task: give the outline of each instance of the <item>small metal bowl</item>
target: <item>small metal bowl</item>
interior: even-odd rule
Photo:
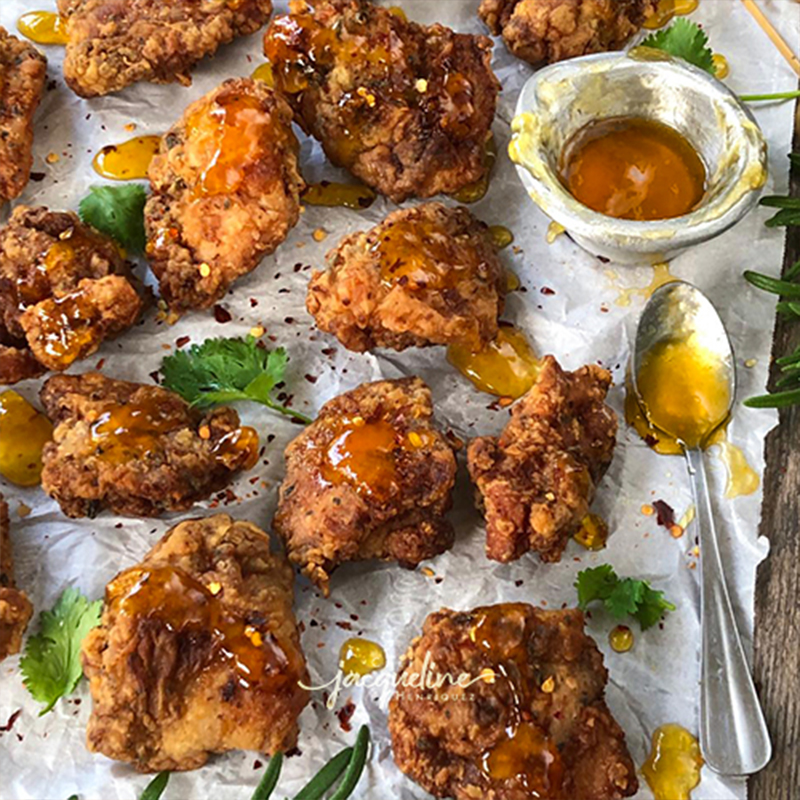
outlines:
[[[592,253],[622,264],[652,264],[668,261],[691,246],[718,236],[738,222],[756,203],[768,177],[766,140],[751,113],[726,86],[705,72],[657,50],[638,46],[627,53],[606,53],[574,59],[542,69],[527,82],[519,98],[509,151],[524,185],[533,200],[581,246]],[[563,147],[578,130],[593,121],[630,115],[664,122],[684,135],[702,158],[708,175],[705,195],[697,207],[685,216],[659,221],[636,221],[616,219],[591,210],[572,196],[558,178],[558,161]]]

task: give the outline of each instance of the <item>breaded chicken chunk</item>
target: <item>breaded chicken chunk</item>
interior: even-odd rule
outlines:
[[[299,715],[308,701],[308,692],[299,685],[309,681],[293,611],[293,571],[283,555],[272,551],[269,535],[250,523],[235,521],[225,514],[183,522],[170,530],[139,564],[117,575],[107,586],[102,621],[83,642],[82,658],[94,705],[87,732],[88,749],[131,764],[140,771],[189,770],[202,766],[211,754],[237,749],[252,750],[271,755],[296,746]]]
[[[314,422],[286,448],[286,475],[280,489],[274,528],[285,541],[289,557],[328,596],[330,573],[342,562],[371,559],[394,560],[411,567],[452,547],[454,536],[452,525],[444,516],[450,507],[456,471],[454,445],[431,426],[433,410],[430,390],[419,377],[364,384],[327,402]]]
[[[5,201],[18,197],[28,183],[32,165],[33,117],[43,95],[46,78],[46,59],[36,48],[11,35],[0,25],[0,206]]]
[[[258,436],[253,428],[241,427],[236,411],[221,406],[203,416],[176,394],[163,388],[107,378],[99,373],[50,377],[41,390],[41,402],[55,426],[53,439],[43,450],[42,488],[59,503],[67,517],[93,517],[104,507],[117,514],[156,516],[167,511],[182,511],[227,485],[237,471],[250,469],[258,457]]]
[[[656,9],[656,0],[482,0],[478,13],[494,35],[502,35],[510,51],[516,56],[535,65],[551,63],[589,54],[621,49],[641,28],[645,20]]]
[[[12,550],[10,539],[8,505],[0,494],[0,661],[20,651],[23,636],[33,612],[33,608],[25,592],[15,588]]]
[[[634,795],[638,788],[635,767],[625,744],[625,735],[605,704],[604,691],[608,678],[602,655],[593,640],[584,634],[584,615],[578,610],[543,611],[523,603],[495,605],[463,613],[444,609],[427,617],[420,637],[414,640],[401,665],[397,691],[390,704],[389,724],[395,761],[400,769],[434,797],[461,800],[617,800]]]
[[[496,335],[506,292],[506,275],[483,223],[478,222],[465,208],[449,208],[436,202],[390,213],[386,220],[369,231],[348,235],[328,256],[329,270],[312,274],[306,305],[321,330],[334,334],[346,348],[361,352],[384,346],[400,351],[408,347],[457,343],[478,350]]]
[[[297,163],[299,146],[291,128],[292,113],[285,101],[262,82],[248,79],[231,79],[187,108],[181,120],[163,137],[160,152],[151,163],[149,174],[153,194],[146,204],[145,216],[148,238],[147,254],[167,304],[176,312],[210,307],[222,297],[236,279],[254,270],[265,255],[272,253],[298,221],[300,210],[299,197],[304,185]]]
[[[138,291],[140,287],[114,241],[83,223],[72,212],[53,212],[41,207],[17,206],[8,224],[0,230],[0,383],[9,384],[39,375],[46,370],[65,370],[73,363],[94,353],[105,339],[127,330],[139,319],[143,303]]]
[[[511,419],[499,437],[481,437],[471,441],[468,450],[468,465],[479,503],[485,514],[487,534],[486,553],[488,558],[503,562],[514,561],[530,550],[536,551],[544,562],[558,562],[569,539],[577,530],[589,510],[597,485],[611,462],[616,441],[617,416],[605,401],[611,382],[611,373],[592,364],[570,373],[563,371],[551,355],[544,359],[536,384],[513,408]]]
[[[398,203],[412,196],[427,198],[442,192],[450,194],[482,178],[486,170],[484,157],[495,112],[499,84],[491,69],[491,41],[485,37],[456,33],[440,24],[424,27],[367,0],[316,0],[311,6],[303,0],[291,0],[290,15],[274,18],[265,36],[265,52],[272,65],[277,88],[288,97],[301,127],[321,142],[330,161],[351,171],[354,175]]]
[[[190,72],[199,61],[216,52],[219,46],[241,36],[252,34],[265,24],[272,11],[272,0],[133,0],[58,0],[59,11],[66,20],[67,42],[64,66],[65,80],[72,90],[82,97],[92,97],[118,91],[139,81],[191,84]]]

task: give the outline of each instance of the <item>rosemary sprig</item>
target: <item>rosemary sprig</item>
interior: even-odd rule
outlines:
[[[279,752],[274,755],[270,760],[266,770],[255,792],[252,797],[252,800],[269,800],[276,786],[279,779],[282,767],[283,755]]]
[[[164,771],[154,777],[142,793],[140,800],[159,800],[167,786],[170,776],[170,772]]]
[[[294,800],[320,800],[328,790],[339,778],[351,762],[353,751],[351,746],[341,751],[328,762],[295,797]]]

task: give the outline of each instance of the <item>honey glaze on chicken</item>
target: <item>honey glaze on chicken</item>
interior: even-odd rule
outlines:
[[[121,574],[107,587],[106,602],[114,605],[118,614],[150,621],[165,626],[171,631],[184,636],[200,635],[210,641],[204,659],[192,665],[198,673],[217,665],[230,667],[235,671],[239,685],[243,688],[248,688],[275,673],[279,673],[287,665],[287,658],[272,634],[261,625],[248,623],[242,615],[234,613],[220,601],[221,585],[213,583],[205,585],[178,567],[162,565],[150,567],[136,567]]]

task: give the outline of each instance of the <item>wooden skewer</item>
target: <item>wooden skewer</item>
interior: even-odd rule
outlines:
[[[754,0],[742,0],[745,7],[755,19],[790,65],[795,72],[800,76],[800,58],[794,53],[789,45],[776,29]]]

